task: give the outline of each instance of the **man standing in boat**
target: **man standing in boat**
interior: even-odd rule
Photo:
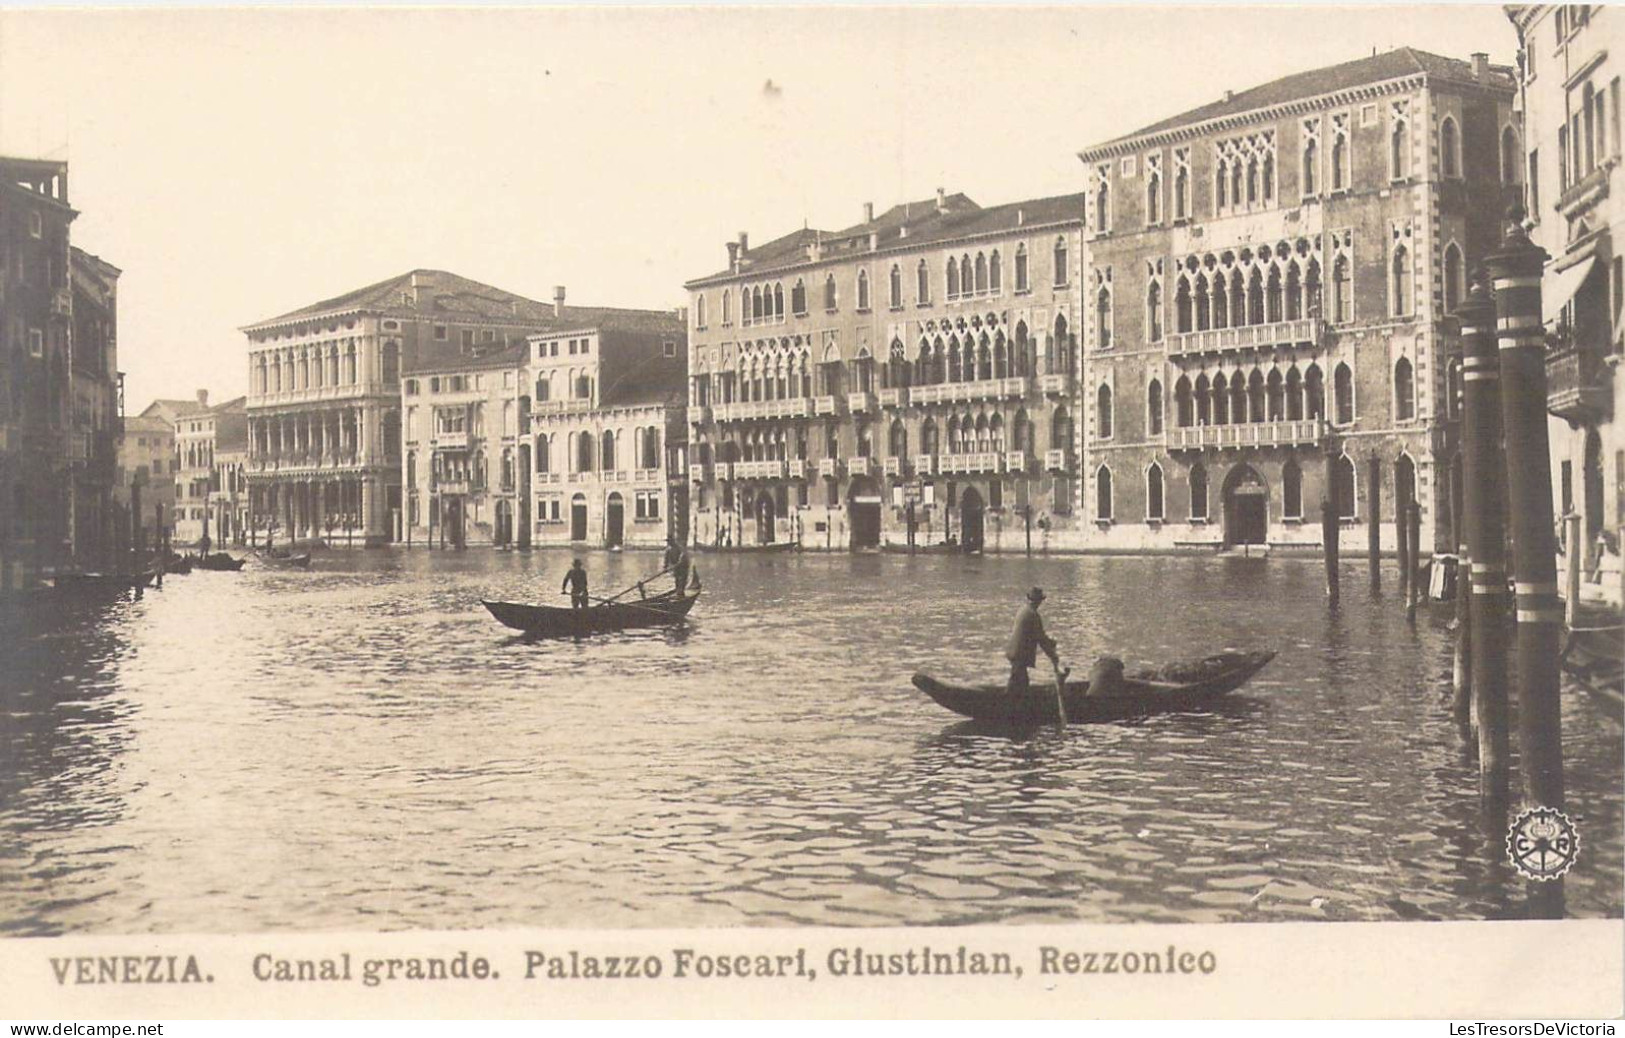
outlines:
[[[581,559],[576,557],[567,573],[561,586],[561,592],[568,591],[571,597],[571,605],[573,609],[584,609],[588,607],[588,578]]]
[[[663,560],[666,568],[674,573],[676,590],[680,593],[685,592],[687,588],[687,582],[690,565],[687,553],[674,534],[668,538],[668,543]]]
[[[1042,588],[1034,587],[1027,593],[1027,602],[1018,613],[1012,633],[1006,647],[1006,655],[1012,666],[1006,691],[1012,695],[1026,692],[1029,686],[1028,669],[1036,664],[1037,650],[1042,649],[1059,671],[1059,662],[1056,644],[1046,633],[1038,610],[1045,597]]]

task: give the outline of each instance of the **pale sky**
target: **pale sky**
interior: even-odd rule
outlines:
[[[543,301],[562,283],[573,304],[670,308],[686,303],[682,282],[725,266],[724,242],[743,229],[761,243],[802,225],[839,229],[899,201],[961,190],[983,205],[1083,190],[1078,149],[1272,78],[1404,45],[1462,58],[1477,50],[1510,65],[1516,38],[1499,6],[1338,8],[951,8],[444,10],[0,10],[0,153],[69,159],[74,243],[121,267],[119,353],[132,414],[155,396],[188,397],[206,387],[217,401],[246,391],[245,324],[420,267],[443,268]]]

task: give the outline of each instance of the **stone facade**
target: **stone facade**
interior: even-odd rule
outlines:
[[[1073,418],[1082,220],[1081,196],[1039,199],[984,209],[962,195],[939,192],[936,199],[904,204],[838,232],[800,230],[753,250],[745,235],[730,244],[728,269],[690,282],[689,410],[691,539],[716,544],[749,544],[793,540],[806,548],[838,549],[951,542],[971,550],[1007,550],[1033,530],[1041,543],[1077,540],[1077,443]]]
[[[1396,486],[1403,485],[1421,503],[1423,548],[1451,549],[1450,476],[1456,457],[1459,350],[1451,312],[1465,293],[1466,278],[1498,240],[1498,215],[1507,196],[1497,162],[1501,131],[1513,122],[1513,80],[1508,70],[1404,49],[1266,84],[1079,153],[1087,174],[1086,310],[1079,406],[1090,545],[1107,551],[1311,547],[1320,544],[1320,502],[1335,499],[1343,516],[1344,550],[1364,550],[1375,514],[1384,551],[1396,549]]]
[[[1598,591],[1613,602],[1620,599],[1618,539],[1625,533],[1625,439],[1621,436],[1615,407],[1625,391],[1625,251],[1621,250],[1625,204],[1621,202],[1622,113],[1620,42],[1625,13],[1607,6],[1535,5],[1508,9],[1519,36],[1523,66],[1525,147],[1511,134],[1503,162],[1512,177],[1525,180],[1531,239],[1549,254],[1543,290],[1548,346],[1548,404],[1555,512],[1580,514],[1584,573],[1597,576]],[[1613,551],[1599,543],[1612,537]]]
[[[197,407],[176,419],[176,457],[174,542],[179,545],[198,545],[206,529],[214,545],[228,544],[237,530],[238,510],[227,493],[224,512],[217,515],[218,498],[241,474],[236,469],[244,459],[231,460],[230,453],[246,454],[246,396],[210,407],[206,391],[198,391]],[[242,505],[246,508],[246,493],[241,493]]]

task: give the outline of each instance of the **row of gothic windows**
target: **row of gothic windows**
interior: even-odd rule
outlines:
[[[605,430],[596,440],[591,432],[570,432],[565,441],[565,459],[570,473],[607,472],[619,471],[619,439],[612,430]],[[661,468],[661,429],[655,425],[632,430],[634,469],[652,470]],[[560,434],[539,434],[535,440],[533,451],[535,472],[539,475],[555,471],[554,455]]]
[[[1334,460],[1332,473],[1340,519],[1354,519],[1356,515],[1356,488],[1354,462],[1346,455],[1340,455]],[[1204,521],[1210,518],[1209,481],[1205,465],[1196,462],[1186,476],[1188,515],[1191,520]],[[1145,520],[1159,522],[1166,520],[1166,477],[1161,463],[1154,460],[1145,471]],[[1282,515],[1286,520],[1303,518],[1302,471],[1296,460],[1288,459],[1282,469]],[[1115,519],[1114,476],[1109,466],[1103,463],[1095,471],[1095,517],[1099,520],[1111,521]]]

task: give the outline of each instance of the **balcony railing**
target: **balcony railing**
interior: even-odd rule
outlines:
[[[847,406],[850,413],[857,414],[873,411],[876,406],[876,399],[874,394],[867,392],[854,392],[847,395]]]
[[[633,469],[632,478],[635,483],[660,483],[664,478],[663,470],[656,468],[653,469]]]
[[[788,461],[788,472],[790,477],[796,479],[805,479],[807,475],[807,462],[802,459],[792,459]]]
[[[708,480],[710,466],[703,464],[692,464],[688,466],[689,473],[689,477],[692,482],[703,484]]]
[[[1046,471],[1055,472],[1069,472],[1073,468],[1070,449],[1061,448],[1059,449],[1050,449],[1045,452],[1044,466]]]
[[[688,409],[687,420],[692,423],[709,423],[712,419],[712,408],[708,405],[691,405]]]
[[[452,432],[438,431],[431,435],[431,445],[437,449],[466,449],[469,445],[469,435],[467,431]]]
[[[1327,436],[1328,424],[1323,418],[1281,421],[1177,428],[1169,430],[1169,449],[1230,448],[1305,445],[1319,444]]]
[[[918,405],[948,402],[962,402],[1025,397],[1030,390],[1031,379],[1027,376],[1015,376],[1006,378],[942,383],[913,386],[909,393],[911,402]]]
[[[879,390],[878,399],[880,406],[894,408],[907,406],[909,399],[909,389],[904,386]]]
[[[839,476],[840,466],[840,460],[836,458],[827,458],[818,460],[818,472],[820,476],[833,478]]]
[[[537,416],[577,412],[589,410],[592,402],[588,399],[561,399],[536,401],[532,403],[532,414]]]
[[[839,413],[839,398],[831,395],[813,398],[813,414],[821,416],[828,415],[835,415]]]
[[[973,474],[996,473],[1002,471],[1003,456],[996,452],[975,452],[941,455],[938,459],[939,471],[945,474]]]
[[[433,489],[441,495],[467,495],[470,491],[470,482],[466,480],[441,480],[436,483]]]
[[[718,480],[727,480],[733,478],[733,463],[722,462],[718,462],[713,465],[714,478]]]
[[[1032,465],[1032,455],[1026,451],[1010,451],[1005,453],[1004,457],[1005,471],[1021,474],[1029,471]]]
[[[1320,343],[1325,323],[1316,317],[1296,320],[1172,334],[1168,335],[1168,353],[1173,356],[1264,348],[1300,344],[1316,345]]]
[[[1571,422],[1591,425],[1612,417],[1612,377],[1602,352],[1594,348],[1577,345],[1571,341],[1561,341],[1549,347],[1546,356],[1547,392],[1547,410],[1553,415]]]
[[[881,469],[880,460],[872,457],[852,457],[845,460],[849,476],[874,476],[879,474]]]
[[[888,477],[903,477],[907,475],[905,458],[900,456],[890,456],[884,459],[884,474]]]
[[[784,478],[785,472],[785,462],[780,460],[738,462],[735,466],[735,474],[737,479],[761,479]]]
[[[811,401],[804,397],[719,404],[710,409],[712,420],[719,422],[755,419],[768,419],[806,417],[812,413]],[[691,408],[691,420],[704,421],[692,417],[693,413]]]
[[[1060,372],[1056,373],[1050,373],[1039,376],[1040,391],[1047,396],[1063,396],[1070,393],[1076,381],[1075,377],[1072,373]]]
[[[922,454],[914,456],[914,470],[917,475],[931,475],[937,473],[937,457],[932,454]]]

